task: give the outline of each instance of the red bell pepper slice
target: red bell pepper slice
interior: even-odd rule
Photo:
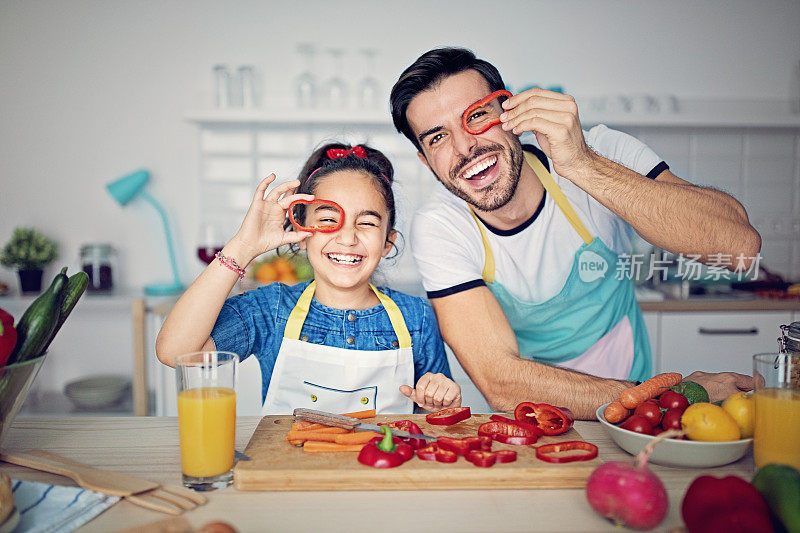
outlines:
[[[569,430],[574,423],[574,417],[572,413],[569,409],[556,407],[548,404],[537,404],[530,402],[522,402],[515,409],[514,415],[516,420],[522,422],[526,422],[534,425],[540,428],[544,434],[549,436],[562,434]]]
[[[497,460],[497,456],[496,452],[476,450],[472,450],[464,457],[470,462],[479,467],[490,467],[494,465]]]
[[[392,435],[391,430],[387,425],[381,428],[384,434],[384,437],[377,437],[373,439],[362,448],[358,456],[358,461],[363,464],[378,468],[390,468],[399,466],[406,461],[413,457],[414,451],[410,445],[401,442],[395,443]]]
[[[497,455],[497,463],[508,463],[513,462],[517,460],[517,452],[513,450],[498,450],[495,452]]]
[[[422,460],[442,462],[443,463],[454,463],[458,460],[458,455],[452,451],[440,448],[437,443],[432,443],[424,447],[416,450],[417,457]]]
[[[401,420],[393,422],[377,424],[380,426],[387,425],[391,428],[416,434],[422,434],[421,430],[417,424],[409,420]],[[415,450],[424,447],[426,444],[425,440],[420,438],[406,437],[394,437],[411,446]]]
[[[582,441],[568,441],[543,445],[536,448],[536,457],[543,461],[551,463],[563,463],[590,460],[598,456],[598,449],[596,445]],[[553,456],[548,454],[563,452],[572,450],[582,450],[587,453],[564,456]]]
[[[426,415],[426,420],[429,424],[436,425],[451,425],[471,417],[471,412],[469,407],[460,407],[456,408],[450,408]]]
[[[462,115],[462,126],[467,132],[473,135],[481,134],[502,121],[498,118],[491,120],[484,124],[478,129],[475,130],[471,129],[468,123],[469,118],[474,111],[484,106],[493,100],[501,96],[512,97],[512,92],[505,90],[500,90],[493,92],[480,100],[472,104],[466,109]]]
[[[13,325],[14,321],[13,316],[1,308],[0,309],[0,367],[4,366],[15,347],[17,340],[17,333]]]
[[[726,531],[730,532],[743,531],[758,533],[773,531],[768,504],[756,488],[745,480],[736,476],[728,476],[720,479],[706,474],[696,478],[688,487],[682,502],[681,512],[685,525],[690,533],[710,531]]]
[[[288,212],[289,219],[296,230],[310,232],[331,233],[339,230],[344,223],[344,211],[342,207],[335,202],[328,200],[319,199],[309,200],[299,199],[294,201],[289,205]],[[294,215],[294,207],[298,205],[329,205],[336,209],[339,213],[338,220],[335,224],[327,225],[304,226],[297,222]]]
[[[467,438],[458,439],[450,437],[440,437],[437,441],[438,446],[442,449],[451,451],[459,455],[466,456],[470,451],[474,450],[491,451],[492,439],[487,436],[472,436]]]
[[[526,445],[535,443],[538,439],[539,433],[535,431],[525,428],[519,425],[502,422],[491,421],[483,424],[478,428],[478,434],[482,436],[487,436],[497,441],[505,444],[520,445]]]
[[[491,416],[490,421],[501,422],[519,426],[534,432],[539,436],[544,435],[544,431],[540,428],[526,421],[520,421],[501,416],[496,414]]]

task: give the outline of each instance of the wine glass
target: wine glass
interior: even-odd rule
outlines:
[[[359,51],[364,58],[364,63],[365,74],[359,83],[358,90],[359,103],[362,109],[378,109],[381,97],[380,92],[380,85],[378,81],[374,76],[375,66],[375,58],[378,50],[373,49],[363,49]]]
[[[215,224],[209,223],[205,223],[200,226],[197,250],[197,255],[200,260],[209,265],[214,259],[217,252],[221,251],[224,246],[224,240],[219,229]]]
[[[316,51],[314,45],[307,43],[301,43],[297,45],[297,52],[303,59],[304,69],[295,79],[295,90],[297,101],[297,107],[302,108],[311,108],[316,107],[317,101],[317,92],[316,79],[313,73],[313,59]]]
[[[342,109],[347,107],[348,99],[348,88],[342,76],[344,50],[336,48],[328,49],[328,54],[331,56],[332,74],[328,79],[325,86],[325,104],[331,109]]]

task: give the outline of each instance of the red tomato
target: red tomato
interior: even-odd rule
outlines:
[[[620,427],[627,430],[648,435],[653,435],[653,427],[646,417],[634,414],[622,423]]]
[[[685,409],[690,405],[686,397],[674,391],[666,391],[659,396],[659,406],[666,409],[671,409],[676,408]]]
[[[636,407],[633,414],[643,416],[648,419],[648,420],[654,428],[659,425],[662,417],[662,413],[658,404],[655,400],[648,400]]]
[[[673,429],[681,430],[681,422],[680,424],[681,417],[685,409],[683,408],[672,408],[667,410],[664,414],[662,418],[661,425],[664,430]]]

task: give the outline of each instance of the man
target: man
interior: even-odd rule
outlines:
[[[416,147],[420,158],[446,190],[440,190],[415,216],[411,231],[412,249],[444,338],[494,410],[509,410],[524,400],[570,406],[580,418],[592,418],[598,405],[616,399],[621,391],[652,375],[648,338],[630,278],[613,273],[623,254],[630,254],[633,230],[649,242],[677,254],[697,254],[703,260],[714,254],[730,254],[747,267],[760,250],[760,237],[750,224],[743,206],[721,191],[697,187],[675,176],[653,151],[633,137],[598,125],[584,136],[573,97],[536,88],[511,97],[493,100],[461,117],[469,106],[505,86],[497,69],[465,49],[447,48],[428,51],[404,71],[390,93],[394,124]],[[706,386],[713,400],[752,386],[751,377],[733,373],[711,374],[697,372],[687,377]],[[475,135],[464,127],[474,130],[495,116],[501,122]],[[518,136],[528,131],[539,146],[522,145]]]

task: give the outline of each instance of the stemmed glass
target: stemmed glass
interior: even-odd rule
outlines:
[[[380,85],[378,81],[374,76],[375,66],[375,58],[378,50],[373,49],[363,49],[359,51],[364,57],[364,64],[365,74],[359,83],[358,89],[359,103],[362,109],[378,109],[380,102]]]
[[[341,49],[328,49],[328,53],[331,57],[331,61],[333,68],[332,76],[327,80],[325,90],[326,104],[331,109],[343,109],[347,107],[348,99],[348,91],[347,86],[342,76],[344,51]]]
[[[219,229],[215,224],[209,223],[205,223],[200,226],[197,250],[197,255],[200,260],[207,264],[213,262],[216,253],[222,250],[224,246],[224,240]]]
[[[317,101],[317,94],[316,79],[313,73],[313,59],[316,51],[314,45],[307,43],[301,43],[297,45],[297,52],[303,59],[304,69],[295,79],[295,89],[297,101],[297,107],[302,108],[311,108],[316,107]]]

